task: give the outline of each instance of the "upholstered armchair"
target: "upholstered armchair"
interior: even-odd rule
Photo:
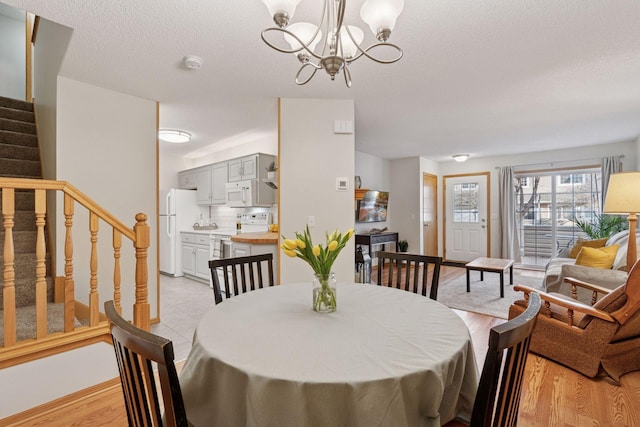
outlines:
[[[592,293],[593,306],[582,303],[562,294],[541,292],[525,286],[517,286],[513,289],[524,292],[524,300],[517,301],[510,307],[509,318],[515,317],[525,310],[529,296],[533,292],[539,293],[543,302],[532,337],[530,351],[555,361],[573,369],[589,377],[594,377],[602,370],[617,382],[623,374],[640,369],[640,263],[636,263],[629,273],[626,283],[612,290],[569,278],[565,279],[571,286],[574,294],[578,288],[586,289]]]

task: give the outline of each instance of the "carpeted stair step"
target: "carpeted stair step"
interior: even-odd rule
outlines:
[[[18,121],[30,123],[35,123],[35,118],[33,112],[10,108],[0,106],[0,118],[8,119]]]
[[[0,96],[0,106],[3,107],[33,112],[33,103],[6,97]]]
[[[16,316],[17,322],[16,333],[17,341],[35,338],[36,334],[35,327],[35,305],[22,307],[16,310]],[[60,303],[57,304],[51,303],[47,305],[47,333],[51,334],[64,331],[64,304]],[[4,345],[4,322],[3,311],[0,310],[0,346]],[[88,320],[82,321],[76,318],[74,321],[74,327],[88,326]]]
[[[3,130],[0,129],[0,144],[4,144],[21,146],[30,147],[38,147],[37,135],[33,134],[27,134],[18,132]]]
[[[34,123],[30,123],[21,121],[0,118],[0,130],[3,130],[20,133],[31,134],[36,135],[36,126]]]
[[[28,279],[34,282],[36,275],[36,263],[35,254],[31,253],[16,253],[14,256],[14,267],[15,279]],[[4,261],[3,257],[0,257],[0,272],[2,272],[4,268]],[[0,273],[0,285],[3,285],[4,281],[3,275]]]
[[[37,147],[25,146],[18,145],[14,144],[8,144],[0,143],[0,158],[33,161],[39,161],[39,151]]]
[[[23,307],[35,304],[35,278],[29,278],[27,279],[16,279],[14,283],[15,289],[15,295],[16,307]],[[46,277],[47,299],[48,302],[53,302],[54,290],[54,280],[50,277]],[[0,292],[0,308],[3,308],[4,299],[3,294]]]
[[[37,231],[13,231],[14,254],[23,253],[35,253],[36,241],[37,235]],[[5,237],[5,233],[4,229],[0,229],[0,247],[4,248]]]
[[[34,190],[28,190],[16,189],[14,194],[15,196],[14,205],[14,209],[16,213],[16,217],[20,211],[35,211],[35,203]],[[0,212],[2,209],[2,200],[0,197]],[[35,224],[34,227],[35,230]]]
[[[7,177],[37,178],[41,178],[41,174],[40,162],[31,160],[10,159],[0,158],[0,172],[2,176]]]

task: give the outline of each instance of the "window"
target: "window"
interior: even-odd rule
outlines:
[[[569,174],[567,175],[560,175],[558,178],[558,182],[560,185],[583,184],[584,184],[585,180],[585,174]]]
[[[575,225],[575,219],[590,222],[601,210],[601,168],[591,168],[575,173],[564,171],[555,171],[542,175],[518,175],[514,177],[515,205],[516,217],[523,265],[536,266],[544,266],[558,251],[571,246],[578,237],[586,237]]]
[[[453,194],[454,198],[453,203],[453,221],[459,223],[476,223],[479,221],[478,214],[478,200],[479,196],[477,183],[463,183],[459,184],[455,184],[453,188]]]

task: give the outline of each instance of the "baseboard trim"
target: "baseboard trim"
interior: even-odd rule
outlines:
[[[10,427],[27,425],[39,425],[41,422],[46,423],[47,418],[56,412],[60,412],[60,409],[74,405],[80,406],[84,401],[108,394],[115,393],[122,393],[120,379],[117,377],[62,397],[0,420],[0,425]]]

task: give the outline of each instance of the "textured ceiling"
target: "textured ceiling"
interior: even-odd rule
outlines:
[[[191,155],[246,142],[276,137],[277,97],[355,99],[357,150],[388,159],[421,155],[436,161],[450,160],[452,154],[467,153],[477,157],[615,142],[637,138],[640,130],[640,0],[407,0],[390,41],[404,48],[404,57],[393,65],[378,65],[364,58],[351,65],[353,88],[346,88],[341,75],[332,83],[326,74],[318,74],[307,86],[299,87],[294,82],[298,61],[292,56],[273,51],[260,40],[260,32],[272,22],[260,0],[106,0],[80,1],[2,0],[6,3],[75,29],[61,72],[62,76],[160,102],[161,127],[182,129],[194,133],[193,144],[161,147],[164,153]],[[303,0],[293,20],[318,21],[321,1]],[[361,26],[369,43],[373,37],[358,16],[361,1],[348,1],[349,21]],[[203,69],[196,71],[181,68],[180,60],[189,53],[203,57]]]

